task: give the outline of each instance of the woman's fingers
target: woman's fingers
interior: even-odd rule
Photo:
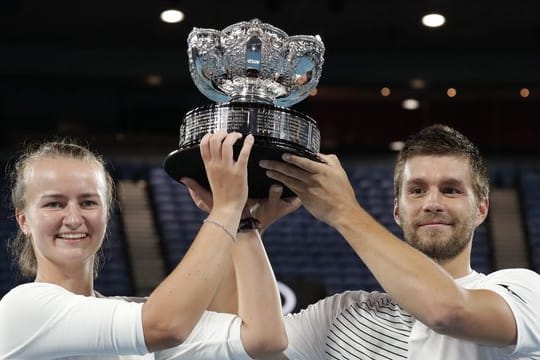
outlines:
[[[223,140],[227,137],[227,133],[225,129],[221,129],[216,132],[217,133],[211,134],[210,135],[209,144],[210,152],[210,156],[212,160],[216,160],[218,161],[222,159],[222,146]]]
[[[236,132],[227,133],[226,129],[219,129],[215,134],[209,133],[203,136],[200,143],[201,158],[206,162],[212,159],[218,160],[227,159],[233,159],[234,152],[233,145],[244,136],[240,133]],[[253,135],[247,135],[245,139],[237,161],[243,164],[247,163],[252,146],[254,142],[254,138]]]
[[[208,133],[203,136],[203,137],[200,142],[199,148],[200,148],[201,157],[205,163],[210,160],[211,156],[210,151],[210,139],[212,135],[213,134]]]
[[[226,160],[230,160],[232,164],[234,162],[233,155],[233,146],[238,140],[238,139],[242,138],[242,134],[240,133],[234,132],[226,135],[221,145],[221,153],[222,159]]]
[[[245,137],[244,142],[238,157],[237,162],[238,166],[245,167],[246,167],[248,162],[251,150],[254,143],[254,139],[253,135],[250,134]]]

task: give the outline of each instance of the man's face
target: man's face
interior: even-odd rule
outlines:
[[[394,217],[397,223],[402,227],[405,238],[411,245],[435,260],[448,260],[454,258],[464,250],[472,239],[474,230],[487,216],[488,203],[487,199],[477,200],[473,191],[471,169],[469,162],[461,157],[447,155],[443,156],[422,156],[411,157],[405,164],[403,171],[400,196],[395,202]]]

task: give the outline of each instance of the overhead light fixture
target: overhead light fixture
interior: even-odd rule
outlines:
[[[398,151],[402,150],[405,144],[403,141],[392,141],[389,145],[390,150],[394,151]]]
[[[424,26],[435,28],[435,27],[439,27],[445,24],[445,18],[443,15],[435,13],[431,13],[431,14],[424,15],[422,18],[422,22]]]
[[[185,17],[183,12],[177,9],[168,9],[163,11],[160,15],[160,17],[163,22],[170,23],[176,23],[181,22],[184,18]]]
[[[409,98],[402,101],[402,107],[407,110],[415,110],[419,108],[420,104],[420,103],[417,99]]]
[[[416,90],[421,90],[425,88],[426,88],[427,85],[426,80],[425,80],[421,78],[414,78],[410,80],[410,87]]]
[[[159,86],[163,84],[163,78],[159,75],[154,74],[150,74],[145,77],[145,81],[147,85],[152,86]]]

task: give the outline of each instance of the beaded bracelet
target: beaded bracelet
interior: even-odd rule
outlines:
[[[203,220],[203,224],[206,223],[210,223],[215,225],[221,228],[233,241],[233,243],[236,239],[236,236],[222,224],[220,222],[207,218]]]

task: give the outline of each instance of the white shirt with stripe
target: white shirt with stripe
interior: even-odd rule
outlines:
[[[488,289],[497,293],[507,302],[515,317],[518,331],[517,345],[506,347],[484,346],[471,342],[439,334],[413,318],[390,298],[388,294],[377,292],[349,291],[326,298],[310,306],[299,313],[286,316],[285,323],[289,340],[289,346],[285,353],[289,359],[315,360],[320,359],[377,360],[400,359],[423,360],[469,360],[540,359],[540,275],[527,269],[506,269],[486,275],[473,272],[462,278],[456,280],[457,284],[465,288],[474,289]]]

